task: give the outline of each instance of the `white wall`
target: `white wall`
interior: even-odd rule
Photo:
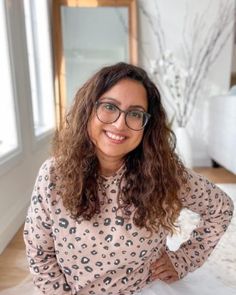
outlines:
[[[138,3],[143,5],[151,15],[155,15],[155,1],[158,5],[160,13],[161,22],[166,40],[166,45],[177,57],[181,59],[181,51],[184,22],[186,15],[186,7],[188,12],[187,15],[189,21],[197,14],[205,13],[205,23],[207,28],[214,20],[218,6],[221,0],[215,0],[214,3],[210,0],[158,0],[152,0],[146,1],[142,0],[138,0]],[[191,138],[193,153],[193,166],[211,166],[211,161],[207,151],[206,143],[207,133],[207,115],[206,111],[207,107],[207,97],[204,97],[200,103],[196,107],[196,109],[187,127],[188,132]],[[231,68],[232,64],[232,49],[233,37],[232,35],[206,78],[208,83],[213,83],[218,90],[219,94],[227,92],[229,88]],[[139,43],[140,63],[146,70],[150,70],[150,64],[149,60],[158,58],[159,54],[155,36],[151,31],[150,26],[146,18],[139,11]],[[205,26],[202,31],[204,35],[206,30]],[[230,1],[234,2],[234,0],[223,0],[226,1]]]
[[[19,107],[19,128],[21,132],[22,152],[12,161],[7,162],[4,167],[0,167],[0,253],[11,239],[24,221],[26,214],[26,209],[29,205],[30,197],[36,175],[40,165],[48,156],[48,148],[49,136],[37,142],[34,140],[33,131],[29,76],[27,59],[26,38],[24,26],[23,7],[23,0],[7,0],[7,8],[9,13],[8,17],[11,31],[12,55],[14,63],[16,90],[16,97]]]

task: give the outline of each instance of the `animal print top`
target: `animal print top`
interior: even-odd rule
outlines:
[[[180,192],[180,198],[184,206],[201,215],[201,224],[193,231],[189,240],[182,244],[180,248],[175,252],[169,250],[166,245],[167,232],[161,228],[158,233],[150,237],[146,230],[137,228],[132,221],[123,218],[121,214],[116,210],[117,206],[116,200],[119,182],[124,171],[124,166],[114,175],[110,177],[103,177],[98,194],[101,201],[101,214],[97,215],[90,221],[76,221],[70,218],[70,214],[64,209],[57,184],[57,178],[53,165],[53,160],[49,159],[43,164],[39,172],[34,189],[31,202],[25,224],[24,235],[30,269],[33,275],[35,285],[45,294],[53,295],[74,294],[84,295],[93,294],[119,295],[124,294],[133,294],[148,284],[149,270],[150,264],[161,256],[163,252],[167,252],[180,278],[184,277],[187,273],[193,271],[204,263],[229,225],[233,212],[233,204],[230,198],[216,186],[201,176],[189,170],[188,183]]]

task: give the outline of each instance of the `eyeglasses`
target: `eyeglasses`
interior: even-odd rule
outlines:
[[[102,102],[96,101],[95,105],[96,107],[96,114],[98,119],[102,122],[106,124],[110,124],[116,122],[119,118],[122,112],[123,113],[125,114],[125,122],[128,127],[133,130],[137,131],[141,130],[145,127],[149,120],[151,116],[150,114],[139,110],[132,110],[124,111],[114,104],[107,102]]]

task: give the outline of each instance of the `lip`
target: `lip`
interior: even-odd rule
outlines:
[[[108,140],[114,143],[118,143],[119,144],[124,142],[127,138],[127,136],[121,133],[119,133],[107,130],[104,130],[104,133],[107,139],[110,139]],[[119,136],[124,138],[122,139],[117,139],[109,137],[108,133],[107,135],[108,132],[114,134],[115,136]]]

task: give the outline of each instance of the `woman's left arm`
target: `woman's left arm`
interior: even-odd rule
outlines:
[[[232,218],[234,206],[232,200],[218,187],[204,177],[197,174],[192,171],[189,171],[187,184],[181,189],[180,198],[183,206],[200,215],[201,219],[200,224],[193,230],[189,239],[183,243],[177,251],[170,251],[167,247],[167,254],[177,273],[179,278],[183,278],[188,272],[192,272],[203,264],[207,259],[228,227]]]

